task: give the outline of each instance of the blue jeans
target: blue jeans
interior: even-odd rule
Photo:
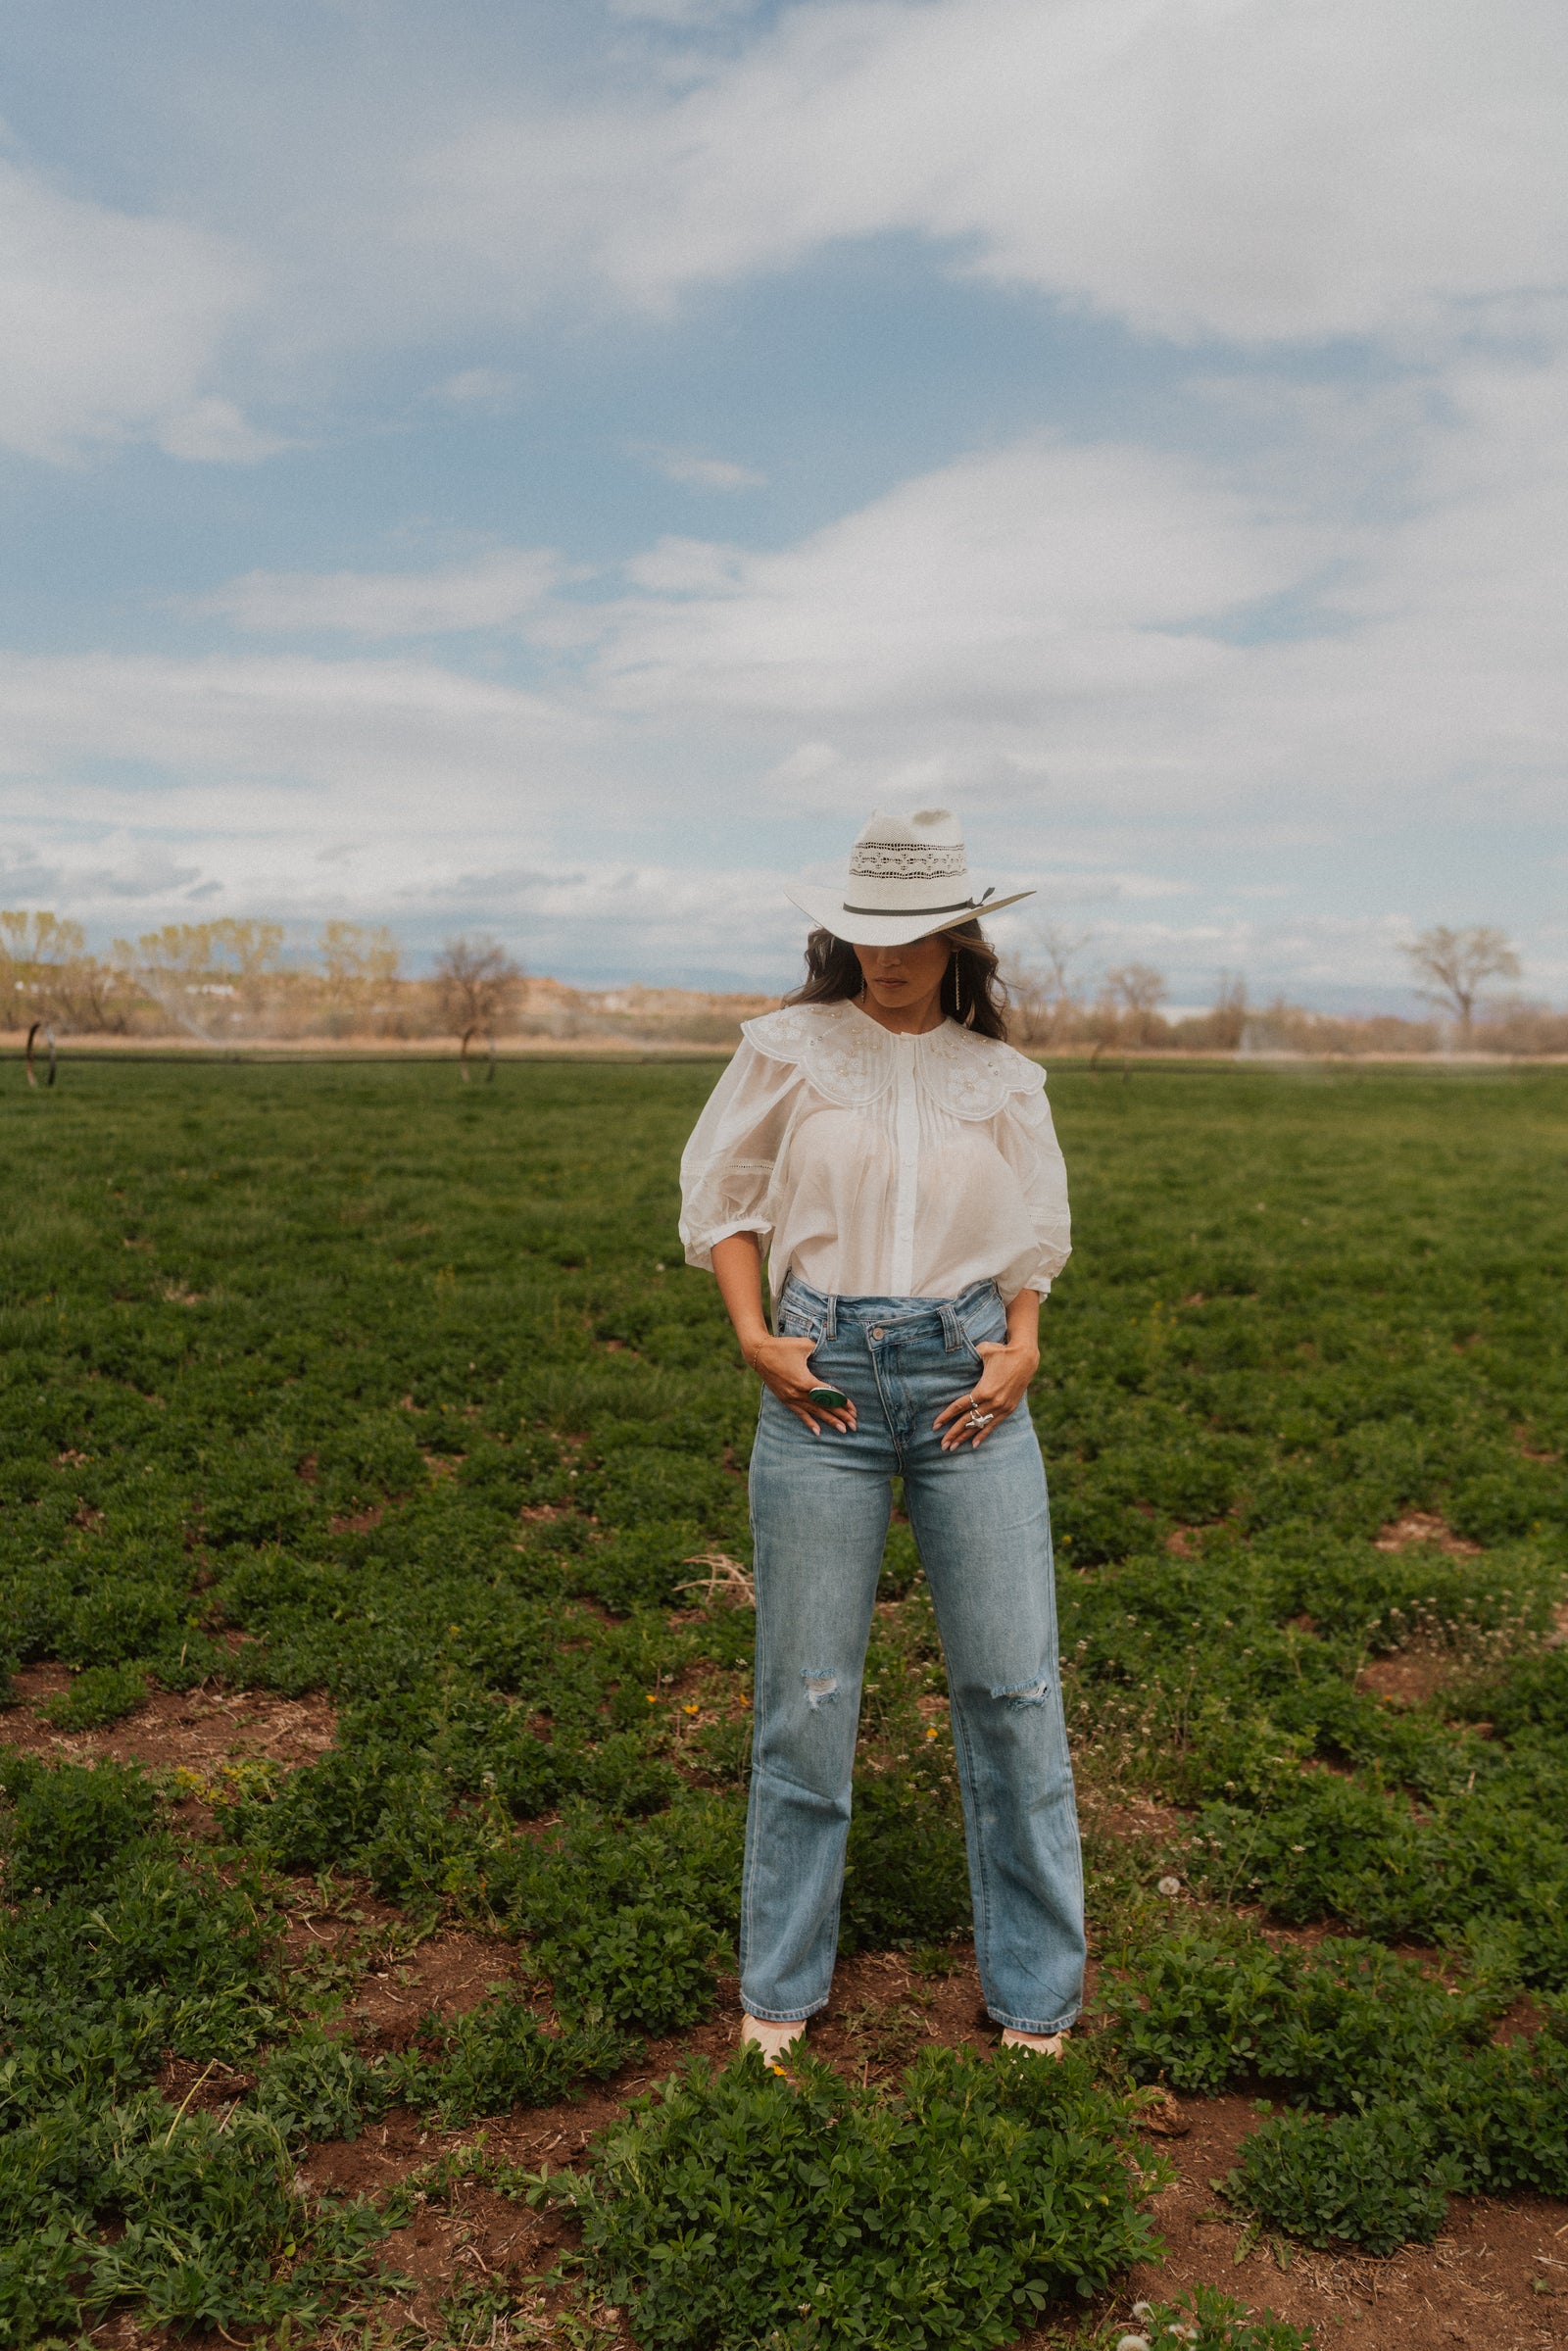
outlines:
[[[1039,1445],[1026,1408],[997,1426],[983,1445],[944,1453],[931,1422],[980,1375],[973,1343],[1004,1340],[1006,1315],[994,1284],[979,1284],[955,1300],[826,1297],[791,1276],[779,1304],[779,1333],[813,1338],[812,1368],[856,1401],[856,1433],[813,1435],[765,1391],[750,1469],[758,1612],[756,1720],[742,1907],[742,2000],[750,2015],[775,2022],[802,2021],[827,2003],[836,1949],[862,1673],[891,1505],[891,1479],[900,1475],[943,1641],[964,1818],[981,1987],[993,2019],[1022,2031],[1053,2033],[1071,2023],[1080,2008],[1085,1951],[1079,1833],[1061,1702],[1048,1494]]]

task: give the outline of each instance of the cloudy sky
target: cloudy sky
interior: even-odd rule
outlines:
[[[780,981],[800,939],[776,876],[838,858],[870,807],[954,806],[985,876],[1041,892],[1003,925],[1021,948],[1040,917],[1088,935],[1085,964],[1141,956],[1200,1003],[1223,968],[1321,1004],[1397,1001],[1400,939],[1430,921],[1503,923],[1519,942],[1532,994],[1568,1001],[1568,17],[1559,0],[10,0],[0,29],[0,902],[74,913],[97,941],[219,913],[390,921],[418,959],[459,928],[495,930],[534,968],[575,976]]]

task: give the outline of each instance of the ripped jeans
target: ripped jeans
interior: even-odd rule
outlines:
[[[1005,1312],[994,1284],[978,1284],[956,1300],[828,1298],[791,1276],[779,1304],[779,1334],[816,1339],[811,1367],[856,1401],[857,1432],[815,1436],[764,1391],[750,1471],[758,1609],[756,1718],[742,1907],[742,2000],[749,2014],[774,2022],[802,2021],[827,2003],[837,1941],[861,1681],[895,1476],[901,1476],[944,1647],[965,1827],[979,1974],[990,2016],[1020,2031],[1054,2033],[1072,2022],[1080,2007],[1085,1951],[1079,1836],[1061,1701],[1048,1496],[1040,1448],[1026,1406],[996,1428],[984,1445],[944,1453],[932,1423],[939,1409],[966,1393],[981,1370],[972,1343],[1005,1340]]]

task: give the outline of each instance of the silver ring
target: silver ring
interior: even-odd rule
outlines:
[[[996,1414],[988,1412],[982,1414],[972,1408],[967,1417],[965,1425],[970,1427],[979,1428],[988,1425],[995,1419]]]

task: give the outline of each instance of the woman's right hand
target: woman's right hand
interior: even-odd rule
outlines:
[[[824,1425],[840,1433],[854,1433],[857,1423],[855,1403],[851,1399],[842,1407],[831,1409],[809,1403],[811,1389],[829,1384],[812,1371],[809,1360],[815,1342],[808,1338],[781,1338],[768,1334],[746,1347],[747,1360],[772,1394],[816,1436]]]

